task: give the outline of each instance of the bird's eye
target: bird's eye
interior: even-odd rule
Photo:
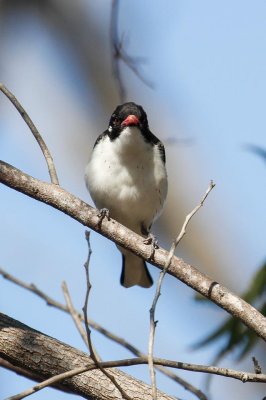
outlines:
[[[116,125],[120,124],[119,123],[119,120],[116,116],[113,120],[113,124]]]

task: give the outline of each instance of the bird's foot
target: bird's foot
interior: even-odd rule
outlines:
[[[106,219],[110,220],[110,213],[109,209],[105,208],[103,208],[99,210],[99,214],[97,215],[99,219],[98,224],[99,225],[101,225],[104,218],[108,218]]]
[[[151,247],[151,251],[150,260],[154,259],[155,250],[159,248],[158,241],[156,237],[153,234],[149,233],[147,238],[145,239],[144,240],[144,244],[152,246]]]
[[[144,239],[144,244],[153,246],[156,249],[160,248],[159,247],[157,238],[151,233],[149,233],[147,238]]]

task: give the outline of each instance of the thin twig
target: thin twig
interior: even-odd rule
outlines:
[[[6,400],[20,400],[47,387],[66,379],[77,375],[87,371],[89,370],[89,369],[88,365],[84,367],[80,367],[73,370],[62,373],[50,378],[45,380],[22,392],[13,396],[7,398]]]
[[[28,284],[11,275],[1,268],[0,269],[0,273],[3,277],[9,281],[25,289],[38,296],[45,301],[47,305],[52,306],[62,311],[72,315],[73,318],[74,313],[80,321],[84,321],[84,316],[77,310],[73,306],[73,315],[70,311],[70,307],[63,304],[55,300],[40,290],[36,285],[32,284]],[[111,332],[92,320],[88,319],[89,326],[91,327],[109,339],[124,347],[133,354],[138,357],[146,357],[146,355],[130,343],[123,338]],[[162,373],[179,384],[199,398],[201,400],[207,400],[206,395],[201,391],[188,382],[181,378],[171,371],[164,367],[158,365],[156,368]],[[87,335],[86,337],[86,344],[87,342]],[[73,305],[71,303],[71,308]]]
[[[67,285],[65,281],[63,281],[62,286],[62,288],[67,305],[69,312],[83,340],[87,347],[88,347],[88,342],[86,333],[82,325],[81,318],[80,320],[79,314],[76,310],[73,305],[69,291]]]
[[[119,96],[122,103],[125,101],[126,95],[126,91],[121,74],[120,63],[121,60],[145,85],[151,88],[154,86],[150,81],[143,77],[138,68],[137,64],[144,60],[139,57],[132,57],[127,54],[124,48],[124,35],[119,39],[118,26],[119,0],[113,0],[111,8],[110,29],[111,48],[112,62],[113,75],[118,84]]]
[[[86,292],[84,305],[82,309],[84,315],[85,327],[87,335],[88,346],[90,354],[90,356],[94,362],[96,366],[100,369],[102,373],[106,375],[119,391],[124,399],[128,400],[132,400],[131,399],[117,381],[113,375],[108,372],[101,366],[94,349],[91,338],[91,331],[89,326],[88,317],[88,303],[91,287],[89,271],[90,261],[92,251],[90,243],[90,232],[85,230],[85,235],[88,246],[88,256],[86,261],[84,265],[86,277]]]
[[[50,177],[53,184],[59,185],[59,183],[53,159],[47,146],[35,125],[25,110],[14,95],[3,85],[5,84],[0,83],[0,89],[12,103],[18,111],[28,126],[35,138],[40,147],[45,158],[47,164]]]
[[[65,305],[52,298],[42,291],[34,284],[28,284],[10,274],[1,268],[0,269],[0,274],[4,278],[13,283],[27,290],[36,295],[45,301],[47,305],[54,307],[69,314],[70,314],[69,308]],[[105,336],[109,339],[119,344],[137,356],[142,356],[143,354],[134,346],[119,336],[111,332],[94,321],[88,318],[88,324],[94,329],[98,332]],[[74,308],[75,313],[81,321],[84,321],[84,315],[75,309]],[[86,340],[87,342],[87,335]]]
[[[91,340],[91,332],[88,321],[87,311],[89,296],[91,288],[91,285],[89,277],[89,268],[90,260],[92,252],[90,242],[90,233],[89,231],[85,231],[85,235],[88,246],[88,257],[84,265],[86,277],[86,290],[85,301],[84,305],[82,309],[84,317],[86,333],[87,337],[88,346],[90,354],[90,356],[93,360],[96,359],[96,363],[98,361],[96,356],[95,356]]]
[[[155,364],[155,368],[166,376],[170,379],[171,379],[181,386],[186,390],[193,394],[200,400],[208,400],[208,399],[205,393],[204,393],[189,382],[183,379],[175,373],[173,372],[169,369],[162,365],[159,365]],[[142,353],[142,357],[148,357],[143,353]]]
[[[86,332],[82,326],[82,322],[84,322],[84,317],[74,308],[69,291],[65,282],[63,282],[62,287],[70,314],[82,338],[88,349],[89,349],[89,346]],[[94,347],[93,346],[93,351],[98,361],[101,361],[101,358]]]
[[[79,374],[99,368],[105,368],[103,369],[111,368],[124,367],[136,365],[148,364],[148,357],[143,357],[139,358],[127,359],[120,360],[101,362],[97,364],[91,364],[76,368],[70,371],[68,371],[50,378],[17,395],[10,397],[5,400],[19,400],[46,387]],[[266,383],[266,374],[259,374],[240,371],[236,371],[231,369],[212,366],[208,366],[193,364],[179,362],[158,358],[154,358],[154,365],[163,365],[171,368],[182,369],[195,372],[209,373],[231,378],[242,381],[243,383],[248,382],[259,382]]]
[[[185,221],[179,234],[173,243],[169,252],[164,269],[160,273],[159,279],[157,283],[156,291],[150,311],[150,329],[148,351],[148,360],[151,382],[152,388],[152,392],[153,400],[157,400],[157,396],[156,379],[153,359],[154,349],[154,342],[155,330],[157,322],[155,320],[155,311],[158,300],[161,293],[161,288],[164,277],[170,265],[175,252],[176,248],[186,233],[186,229],[188,224],[191,219],[195,214],[203,205],[210,191],[214,188],[215,184],[211,181],[207,190],[205,194],[198,205],[186,216]]]
[[[117,82],[118,86],[119,95],[121,103],[125,102],[126,92],[121,75],[119,60],[120,56],[120,50],[118,34],[118,16],[119,4],[119,0],[112,0],[112,4],[111,12],[110,27],[111,48],[113,76]]]

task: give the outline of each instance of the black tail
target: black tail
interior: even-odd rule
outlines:
[[[136,256],[131,253],[126,254],[122,256],[122,269],[120,281],[121,285],[127,288],[136,285],[138,285],[142,287],[147,288],[151,287],[153,283],[153,280],[150,274],[145,261],[139,257]]]

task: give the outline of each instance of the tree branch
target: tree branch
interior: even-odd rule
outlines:
[[[116,400],[121,399],[121,394],[114,386],[112,382],[97,368],[90,357],[85,353],[46,335],[31,328],[5,315],[0,313],[0,356],[14,365],[22,368],[40,377],[40,381],[67,372],[71,375],[70,371],[79,369],[80,373],[85,370],[92,368],[93,369],[83,374],[64,380],[61,384],[65,386],[68,390],[90,400],[94,399],[97,400],[103,399]],[[134,398],[140,398],[146,400],[150,400],[150,387],[119,370],[112,369],[111,373],[127,393]],[[173,400],[173,398],[160,392],[159,400]],[[56,379],[52,383],[56,383]]]
[[[36,382],[41,382],[42,380],[38,374],[35,374],[25,369],[14,365],[8,361],[1,357],[0,358],[0,367],[4,368],[17,374],[24,377]],[[68,393],[73,393],[68,389],[66,388],[61,382],[50,385],[55,389]]]
[[[11,282],[35,294],[45,301],[47,305],[52,306],[71,315],[73,319],[79,326],[80,334],[82,331],[82,338],[84,334],[85,342],[87,346],[87,337],[81,326],[80,328],[79,322],[84,321],[84,316],[76,309],[74,308],[70,296],[66,286],[66,292],[64,289],[64,293],[67,302],[67,306],[57,301],[46,294],[33,284],[28,284],[13,276],[7,272],[0,268],[0,275]],[[123,338],[111,332],[94,321],[89,318],[88,322],[91,327],[109,339],[124,347],[133,354],[138,357],[143,357],[147,356],[130,343]],[[201,400],[207,400],[206,395],[201,391],[188,382],[178,376],[170,370],[157,364],[156,369],[166,376],[185,388]],[[30,379],[39,381],[39,379],[34,379],[33,377]],[[14,369],[13,368],[5,367],[12,370]],[[2,365],[0,358],[0,366]]]
[[[103,374],[110,380],[119,391],[122,396],[122,398],[128,400],[132,400],[117,381],[116,378],[102,367],[100,362],[94,349],[91,337],[91,331],[89,326],[88,317],[88,307],[89,297],[92,286],[90,280],[90,275],[89,270],[92,251],[90,243],[90,231],[85,231],[85,235],[88,247],[88,256],[86,261],[84,265],[86,278],[86,289],[85,300],[84,305],[82,309],[83,313],[86,332],[88,345],[90,356],[94,363],[96,367],[100,369]]]
[[[81,319],[79,314],[75,309],[73,305],[72,301],[67,285],[65,281],[63,281],[62,286],[63,293],[65,298],[69,314],[70,314],[77,329],[80,334],[81,337],[88,349],[88,341],[86,333],[82,325],[82,319]]]
[[[0,89],[5,95],[12,103],[18,111],[31,131],[40,147],[46,161],[50,177],[53,184],[59,185],[59,183],[53,159],[49,150],[38,130],[29,116],[25,110],[14,95],[0,82]]]
[[[99,211],[93,208],[78,198],[56,185],[50,184],[36,179],[26,174],[12,166],[0,160],[0,182],[37,200],[47,204],[63,212],[84,225],[108,238],[117,244],[131,251],[161,269],[163,269],[169,252],[161,248],[156,250],[152,260],[150,260],[150,248],[143,243],[143,238],[112,219],[105,219],[99,225]],[[266,340],[266,318],[253,307],[221,285],[192,266],[186,263],[181,258],[173,257],[167,272],[212,301],[235,317],[240,319],[244,324],[254,331],[257,335]]]
[[[114,400],[121,399],[121,395],[119,391],[115,389],[110,381],[97,367],[90,357],[86,354],[27,326],[5,315],[0,313],[0,356],[15,366],[20,367],[32,374],[37,375],[41,379],[45,379],[50,378],[48,384],[55,384],[59,382],[68,390],[73,393],[78,394],[88,399],[105,399]],[[155,358],[153,364],[167,366],[171,368],[183,369],[189,371],[209,373],[232,378],[245,382],[266,382],[266,374],[257,373],[259,374],[217,367],[191,364]],[[147,385],[116,369],[112,369],[112,374],[123,388],[129,393],[132,398],[150,399],[151,393],[151,388]],[[149,363],[147,357],[139,357],[139,358],[102,362],[100,364],[102,368],[112,368],[122,366],[129,366]],[[166,395],[158,391],[158,400],[172,400],[173,398]],[[34,392],[47,383],[42,382],[41,386],[37,385],[30,389]]]
[[[112,63],[113,75],[116,81],[117,81],[120,100],[123,103],[126,97],[126,89],[122,79],[121,68],[120,62],[122,61],[135,75],[139,79],[148,87],[153,88],[154,85],[141,74],[138,67],[141,61],[145,61],[140,57],[135,57],[128,55],[124,47],[124,35],[119,39],[118,26],[119,0],[112,0],[111,12],[110,23],[110,31],[111,49]]]
[[[160,273],[154,297],[150,311],[150,330],[148,352],[148,361],[151,379],[153,400],[157,400],[157,396],[156,381],[153,358],[154,360],[154,342],[155,330],[157,323],[155,320],[155,312],[157,303],[159,298],[161,294],[161,289],[164,277],[167,272],[172,260],[174,256],[174,253],[178,245],[186,233],[186,229],[189,223],[192,218],[203,205],[210,192],[214,188],[215,184],[211,181],[206,192],[202,198],[200,202],[186,217],[183,225],[181,230],[179,234],[174,241],[169,252],[165,265],[163,269]]]

